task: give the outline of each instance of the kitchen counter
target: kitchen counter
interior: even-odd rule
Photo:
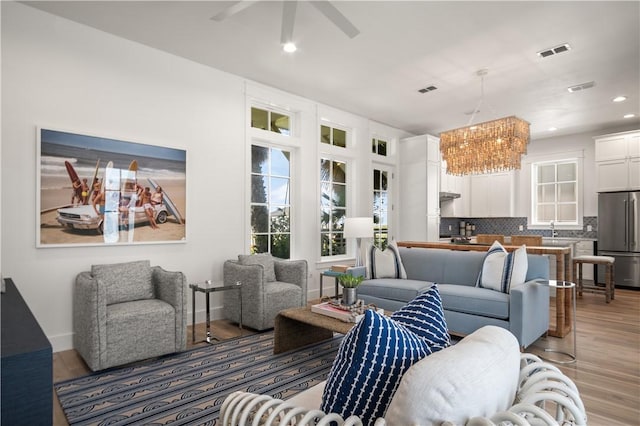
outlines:
[[[533,254],[550,255],[554,255],[556,262],[556,281],[572,281],[572,244],[565,242],[563,246],[526,246],[527,253]],[[556,329],[549,330],[549,335],[556,337],[563,337],[568,334],[572,326],[571,309],[571,289],[558,289],[556,292]],[[456,250],[463,251],[477,251],[486,252],[490,245],[486,244],[470,243],[434,242],[406,241],[398,242],[398,246],[405,247],[430,248]],[[509,253],[519,248],[520,246],[502,245]]]

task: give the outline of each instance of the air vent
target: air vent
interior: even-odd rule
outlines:
[[[537,55],[543,58],[561,53],[566,52],[571,49],[570,45],[566,43],[560,45],[538,52],[537,51]]]
[[[426,93],[432,91],[437,90],[437,87],[436,87],[432,85],[425,88],[421,89],[418,90],[419,93]]]
[[[568,91],[572,93],[584,90],[591,88],[595,86],[595,81],[585,83],[581,84],[570,87],[567,88]]]

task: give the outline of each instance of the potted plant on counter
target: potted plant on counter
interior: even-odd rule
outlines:
[[[355,304],[356,300],[356,289],[360,284],[364,278],[363,276],[356,276],[345,274],[346,275],[341,275],[338,279],[343,288],[342,297],[342,305],[351,305]]]

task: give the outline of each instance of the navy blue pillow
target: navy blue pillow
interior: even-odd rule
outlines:
[[[327,413],[332,412],[340,414],[344,418],[353,415],[359,416],[365,424],[372,425],[378,417],[383,417],[405,371],[416,362],[433,353],[425,339],[417,335],[404,326],[372,310],[367,310],[361,321],[345,335],[329,374],[323,394],[321,409]]]
[[[427,341],[433,352],[443,349],[451,345],[451,343],[443,310],[442,301],[437,285],[433,284],[428,290],[420,294],[406,305],[402,308],[391,315],[391,319],[402,324],[410,330]]]

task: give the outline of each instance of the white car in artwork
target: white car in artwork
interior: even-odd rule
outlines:
[[[104,230],[104,219],[103,215],[97,215],[92,205],[80,205],[82,206],[62,208],[57,210],[58,214],[57,221],[65,227],[77,230],[96,230],[99,234],[103,234]],[[153,205],[156,224],[162,224],[166,222],[169,214],[164,204]],[[134,221],[135,225],[150,222],[142,206],[131,209],[134,211]],[[129,209],[120,213],[120,218],[119,225],[121,229],[128,227]]]

